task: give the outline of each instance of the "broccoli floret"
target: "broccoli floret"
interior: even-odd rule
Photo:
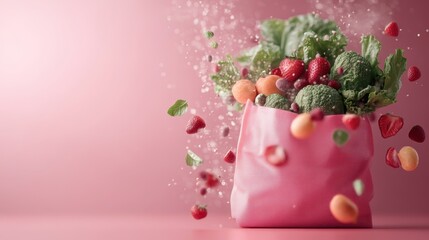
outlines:
[[[263,106],[268,107],[269,107],[286,110],[289,110],[290,106],[290,103],[287,98],[286,98],[279,94],[270,94],[266,99],[265,105]]]
[[[369,61],[355,52],[349,51],[340,54],[336,59],[334,65],[331,69],[331,78],[338,80],[341,84],[341,88],[340,91],[352,90],[358,92],[366,88],[370,85],[374,85],[373,69]],[[342,74],[337,73],[337,69],[341,67],[343,70]]]
[[[339,92],[333,88],[325,85],[309,85],[300,90],[295,98],[295,102],[298,104],[300,112],[309,112],[316,108],[321,108],[325,114],[344,114],[344,106],[343,99]]]

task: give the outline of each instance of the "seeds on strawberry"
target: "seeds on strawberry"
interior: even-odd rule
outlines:
[[[379,128],[381,132],[382,137],[385,138],[391,137],[395,135],[400,131],[403,126],[404,122],[402,117],[397,116],[387,113],[388,114],[384,114],[380,117],[378,122]]]
[[[264,153],[266,161],[271,164],[275,166],[281,166],[285,164],[287,160],[287,154],[285,150],[280,146],[276,145],[271,145],[266,148]]]
[[[287,79],[288,81],[292,81],[292,82],[296,80],[303,74],[305,69],[305,65],[303,61],[301,60],[289,58],[285,58],[280,64],[279,67],[280,71],[281,69],[282,77]]]
[[[311,84],[317,84],[320,82],[320,78],[330,73],[330,63],[325,58],[321,57],[316,57],[316,58],[310,61],[308,65],[308,82]]]
[[[231,150],[229,150],[224,157],[224,161],[228,163],[232,163],[231,164],[235,162],[236,158],[236,157],[235,153]]]
[[[188,122],[186,129],[186,133],[190,134],[194,134],[198,132],[198,130],[206,127],[205,121],[199,116],[195,115],[194,115]]]
[[[385,28],[383,33],[388,36],[397,37],[399,34],[399,28],[397,23],[395,22],[390,22]]]
[[[421,73],[418,67],[414,66],[413,66],[409,68],[407,74],[408,72],[408,80],[410,81],[414,81],[418,80],[421,76]]]
[[[413,126],[408,135],[410,139],[414,141],[419,143],[423,143],[425,140],[425,132],[423,128],[419,125],[414,125],[416,126]]]
[[[386,153],[385,160],[386,164],[394,168],[399,168],[401,164],[399,159],[397,150],[393,147],[389,147]]]
[[[281,77],[282,75],[280,68],[276,68],[274,69],[269,73],[272,75],[276,75]]]
[[[358,115],[354,114],[347,114],[342,117],[342,121],[343,123],[348,129],[355,130],[359,127],[360,123],[360,117]]]
[[[324,113],[322,109],[320,108],[316,108],[310,111],[311,119],[311,120],[315,121],[319,121],[323,120],[325,114]]]
[[[194,218],[194,219],[199,220],[205,218],[207,215],[207,210],[205,206],[199,205],[193,205],[191,209],[191,213]]]

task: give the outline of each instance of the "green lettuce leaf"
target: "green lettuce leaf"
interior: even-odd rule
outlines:
[[[178,99],[167,111],[167,113],[171,116],[180,116],[184,114],[187,110],[188,106],[188,104],[186,100]]]
[[[268,19],[270,20],[266,20],[261,23],[260,28],[261,34],[265,41],[266,41],[275,45],[280,46],[282,41],[283,32],[285,28],[286,21],[285,20],[273,19]]]
[[[301,43],[297,51],[292,55],[300,59],[303,59],[305,63],[308,63],[310,60],[315,58],[318,53],[323,57],[326,57],[332,66],[334,63],[336,58],[340,53],[344,52],[345,47],[347,44],[347,40],[345,36],[339,32],[335,32],[328,34],[330,35],[320,36],[312,32],[306,32]]]
[[[403,55],[403,49],[397,49],[394,54],[389,55],[385,60],[384,73],[384,84],[383,88],[386,92],[386,94],[390,99],[395,100],[398,92],[401,86],[401,75],[405,72],[406,66],[406,59]]]
[[[361,44],[362,48],[361,53],[362,51],[362,56],[367,59],[374,68],[377,67],[378,69],[378,55],[381,49],[381,43],[372,35],[366,35],[361,38]]]

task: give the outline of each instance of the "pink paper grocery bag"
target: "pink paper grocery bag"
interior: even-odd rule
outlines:
[[[373,186],[369,167],[373,154],[373,143],[371,127],[369,121],[365,118],[361,119],[359,128],[352,130],[347,129],[342,120],[343,115],[328,115],[321,121],[315,122],[316,126],[315,130],[309,138],[303,140],[297,139],[290,134],[290,124],[297,114],[287,111],[264,107],[255,106],[248,101],[243,114],[241,128],[237,150],[237,156],[234,179],[234,184],[231,196],[231,213],[241,227],[372,227],[372,221],[369,203],[373,196]],[[359,214],[357,223],[349,224],[344,224],[336,220],[330,211],[329,205],[331,200],[337,194],[343,194],[357,205]],[[278,145],[284,148],[288,157],[285,165],[275,166],[265,160],[264,152],[267,146]],[[345,130],[348,134],[348,141],[342,146],[337,145],[333,139],[333,135],[336,130]],[[355,180],[363,182],[364,190],[359,196],[353,186]]]

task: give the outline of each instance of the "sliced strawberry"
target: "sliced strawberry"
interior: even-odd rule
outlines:
[[[199,116],[195,115],[189,120],[186,129],[186,133],[190,134],[194,134],[198,132],[198,130],[206,127],[205,121]]]
[[[280,62],[279,68],[281,71],[283,79],[284,78],[285,78],[289,81],[293,82],[299,78],[304,72],[305,68],[305,64],[302,60],[289,58],[286,58]]]
[[[348,129],[355,130],[359,127],[360,123],[360,116],[359,116],[355,114],[347,114],[342,117],[342,121],[343,123]]]
[[[414,81],[418,80],[421,76],[421,72],[420,72],[419,68],[415,67],[417,66],[413,66],[408,69],[408,80],[410,81]]]
[[[387,165],[388,165],[394,168],[399,168],[401,165],[401,163],[399,159],[397,150],[395,148],[391,147],[389,147],[386,153],[385,160]]]
[[[386,35],[394,37],[397,37],[399,34],[399,28],[397,23],[395,22],[390,22],[385,28],[383,33]]]
[[[276,75],[282,77],[282,73],[280,69],[281,68],[274,68],[270,73],[270,75]]]
[[[207,215],[207,210],[205,206],[199,205],[193,205],[191,209],[191,213],[194,218],[194,219],[199,220],[205,218]]]
[[[425,140],[425,132],[423,128],[419,125],[416,125],[410,130],[409,134],[409,138],[414,141],[419,143],[423,143]]]
[[[391,137],[397,134],[403,126],[404,122],[402,117],[397,116],[387,113],[388,114],[384,114],[379,118],[378,123],[381,133],[382,137],[385,138]]]
[[[267,162],[275,166],[281,166],[285,164],[287,160],[287,154],[285,150],[280,146],[276,145],[271,145],[271,146],[266,147],[264,155]]]
[[[224,157],[224,161],[228,163],[232,163],[231,164],[235,162],[236,158],[236,157],[235,153],[231,150],[229,150]]]
[[[320,83],[321,77],[325,76],[325,75],[329,74],[330,70],[330,63],[324,58],[319,56],[309,62],[308,67],[308,79],[307,79],[310,84],[316,84]]]

